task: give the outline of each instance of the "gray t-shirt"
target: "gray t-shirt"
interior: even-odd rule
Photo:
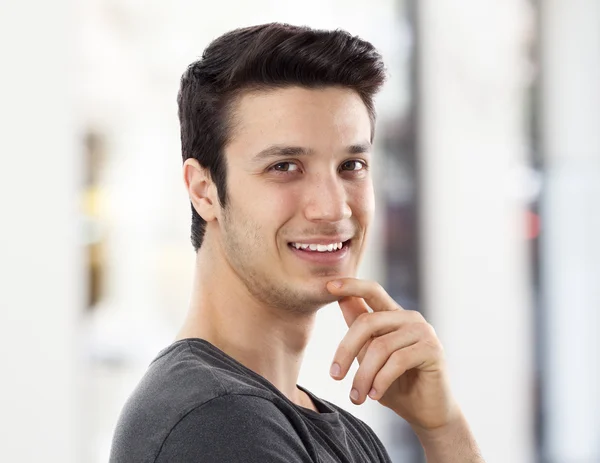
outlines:
[[[346,411],[298,386],[311,397],[320,413],[294,404],[271,383],[205,340],[194,338],[177,341],[161,351],[151,364],[141,381],[124,406],[116,428],[109,463],[239,463],[243,462],[268,463],[348,463],[391,462],[385,448],[369,426]]]

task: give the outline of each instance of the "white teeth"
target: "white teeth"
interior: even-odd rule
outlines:
[[[342,249],[343,245],[342,241],[337,243],[327,244],[311,244],[295,243],[291,243],[293,247],[299,250],[307,250],[321,252],[332,252],[337,250]]]

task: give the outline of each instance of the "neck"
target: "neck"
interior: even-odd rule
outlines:
[[[193,287],[189,310],[183,326],[176,339],[181,339],[194,337],[205,339],[244,365],[267,379],[294,403],[314,409],[313,403],[296,386],[303,357],[314,323],[316,313],[292,313],[284,309],[268,306],[255,298],[224,259],[214,255],[214,251],[205,243],[197,253]]]

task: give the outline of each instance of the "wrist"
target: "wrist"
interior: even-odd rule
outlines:
[[[452,463],[456,462],[467,463],[482,463],[484,462],[479,449],[465,417],[461,412],[450,422],[442,426],[434,428],[425,428],[414,424],[412,427],[420,442],[425,452],[428,463]]]
[[[470,431],[467,421],[463,414],[459,410],[453,418],[443,425],[432,427],[427,427],[416,424],[411,424],[413,430],[419,439],[423,444],[431,442],[437,442],[443,440],[445,440],[454,435],[464,433]]]

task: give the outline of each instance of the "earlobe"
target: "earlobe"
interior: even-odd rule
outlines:
[[[218,201],[216,201],[216,189],[209,174],[208,170],[200,165],[197,160],[189,158],[185,161],[183,167],[183,175],[184,183],[188,192],[189,197],[196,211],[205,221],[209,222],[215,220],[217,213]]]

